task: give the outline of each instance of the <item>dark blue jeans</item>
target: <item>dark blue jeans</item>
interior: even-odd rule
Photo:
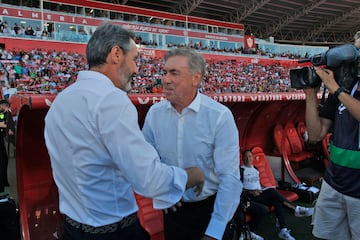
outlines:
[[[63,240],[150,240],[149,234],[145,230],[140,224],[138,218],[135,223],[125,228],[118,228],[117,231],[110,233],[99,233],[95,234],[89,233],[84,232],[81,228],[77,228],[70,225],[68,222],[64,221],[63,226]]]

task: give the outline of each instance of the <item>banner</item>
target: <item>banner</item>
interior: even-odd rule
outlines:
[[[244,49],[254,49],[256,48],[255,43],[255,37],[252,35],[248,36],[250,35],[245,35],[244,40]]]

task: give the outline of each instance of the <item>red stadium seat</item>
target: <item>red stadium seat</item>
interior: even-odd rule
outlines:
[[[315,159],[315,151],[308,151],[304,149],[303,141],[302,141],[300,136],[299,136],[298,132],[293,123],[289,122],[285,125],[284,130],[281,140],[281,144],[280,146],[282,159],[283,161],[282,175],[283,181],[285,177],[284,172],[284,167],[285,167],[290,176],[295,183],[300,183],[303,181],[308,181],[312,182],[313,181],[312,177],[311,179],[306,178],[305,176],[299,177],[295,174],[295,170],[298,170],[305,167],[300,164],[306,160],[310,160]],[[275,138],[275,128],[274,130],[274,140]]]
[[[304,146],[305,142],[304,136],[307,132],[307,129],[305,123],[302,121],[298,122],[298,123],[296,127],[298,134],[299,135],[301,140]]]
[[[142,196],[135,193],[135,197],[138,205],[139,206],[138,215],[141,224],[149,234],[151,238],[151,240],[163,240],[164,238],[163,214],[161,210],[157,210],[153,208],[153,203],[152,199],[146,198]]]
[[[287,152],[289,161],[294,162],[300,162],[310,158],[314,156],[313,152],[306,151],[305,152],[303,143],[293,123],[290,123],[286,124],[285,129],[284,129],[287,141],[285,141],[285,149],[283,149]]]
[[[280,156],[281,154],[282,148],[281,143],[282,145],[283,129],[282,125],[278,124],[276,124],[274,128],[273,134],[273,138],[275,146],[274,152],[279,154]]]

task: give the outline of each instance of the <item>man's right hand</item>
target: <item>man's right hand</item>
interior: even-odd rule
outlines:
[[[185,171],[187,172],[188,178],[186,186],[186,189],[190,188],[194,188],[193,189],[197,196],[201,194],[204,183],[204,175],[203,170],[199,167],[189,167],[191,168],[186,168]]]

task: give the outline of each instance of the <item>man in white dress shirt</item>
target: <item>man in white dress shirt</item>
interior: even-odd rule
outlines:
[[[180,200],[186,188],[195,187],[195,191],[201,192],[204,175],[199,167],[184,169],[173,166],[169,166],[160,162],[157,152],[145,139],[138,125],[137,111],[127,95],[132,77],[138,70],[136,65],[137,49],[134,39],[134,33],[112,23],[105,23],[97,29],[87,44],[86,55],[90,70],[80,72],[77,81],[60,93],[52,104],[45,120],[45,135],[46,145],[50,156],[54,179],[59,191],[59,203],[60,211],[64,214],[63,239],[124,240],[136,240],[149,239],[148,235],[140,225],[136,213],[138,209],[134,195],[134,191],[144,196],[154,198],[154,208],[168,208]]]
[[[227,107],[198,92],[199,86],[204,76],[206,67],[204,58],[194,50],[189,48],[179,48],[169,51],[165,56],[165,61],[163,81],[163,91],[167,99],[151,107],[146,116],[143,131],[145,138],[157,149],[162,161],[167,164],[184,168],[195,166],[200,166],[205,174],[205,181],[202,193],[198,195],[191,189],[186,191],[181,202],[175,206],[176,211],[169,211],[164,216],[165,240],[222,239],[227,223],[232,217],[239,203],[242,186],[239,173],[239,134],[232,113]]]

